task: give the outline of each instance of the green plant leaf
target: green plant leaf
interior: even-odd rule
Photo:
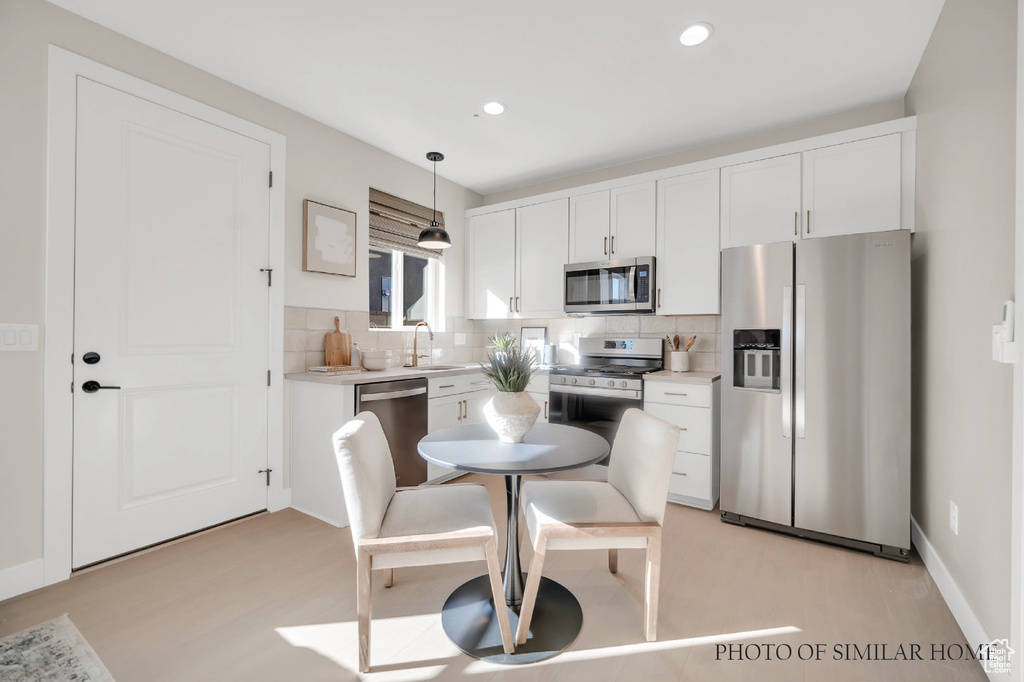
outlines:
[[[495,386],[500,392],[521,392],[525,390],[536,369],[537,360],[534,351],[529,348],[525,350],[518,348],[513,345],[506,350],[496,349],[488,354],[488,362],[480,365],[483,373]]]

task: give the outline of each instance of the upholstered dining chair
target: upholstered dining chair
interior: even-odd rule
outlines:
[[[392,584],[392,572],[395,568],[486,560],[505,653],[513,653],[514,645],[502,585],[496,545],[496,528],[488,494],[482,484],[462,484],[396,488],[394,466],[387,440],[377,417],[371,412],[362,412],[335,433],[333,439],[357,561],[357,611],[360,672],[369,672],[372,570],[384,568],[386,587]]]
[[[679,428],[633,407],[625,412],[612,445],[607,481],[529,481],[521,489],[521,504],[534,553],[527,578],[516,636],[517,644],[526,643],[546,554],[549,550],[608,549],[609,571],[617,572],[618,548],[646,548],[644,608],[644,635],[647,641],[656,641],[658,595],[660,572],[661,533],[671,472],[680,432]]]

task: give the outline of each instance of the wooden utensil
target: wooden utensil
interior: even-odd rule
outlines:
[[[678,335],[678,334],[674,336],[673,341],[673,348],[676,352],[680,350],[680,339]]]
[[[350,334],[340,330],[340,318],[335,316],[335,331],[326,333],[324,339],[326,366],[346,366],[350,364],[351,360],[351,355],[352,339]]]
[[[696,340],[696,336],[691,336],[688,340],[685,346],[684,351],[684,352],[688,352],[690,349],[694,344]]]

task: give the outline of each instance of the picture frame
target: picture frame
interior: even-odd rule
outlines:
[[[544,348],[546,341],[546,327],[521,327],[520,348],[524,350],[531,347],[534,351],[539,364],[543,356]]]
[[[356,277],[357,213],[311,200],[306,198],[303,203],[303,271],[350,277]]]

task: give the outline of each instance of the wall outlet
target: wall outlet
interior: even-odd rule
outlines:
[[[954,535],[958,535],[958,508],[956,504],[952,501],[950,501],[950,528],[954,534]]]

